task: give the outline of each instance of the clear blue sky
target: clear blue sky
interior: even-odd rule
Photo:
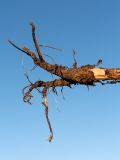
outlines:
[[[24,72],[29,70],[33,65],[31,60],[25,55],[9,45],[7,41],[9,38],[21,46],[26,46],[33,49],[33,46],[31,38],[31,31],[29,26],[29,22],[32,21],[36,24],[37,29],[36,33],[39,41],[42,44],[52,45],[63,49],[63,52],[57,52],[49,50],[42,50],[52,56],[57,63],[71,66],[73,62],[72,55],[72,49],[76,49],[77,53],[76,57],[79,65],[90,64],[96,63],[99,58],[103,58],[103,63],[102,67],[120,67],[120,0],[114,0],[50,0],[0,0],[0,7],[0,64],[0,100],[0,160],[74,160],[120,160],[120,85],[95,86],[88,91],[86,87],[82,86],[78,86],[72,89],[66,88],[64,90],[65,102],[62,98],[61,94],[57,97],[55,97],[51,94],[48,95],[50,116],[54,132],[54,139],[52,143],[47,142],[46,140],[49,134],[48,128],[44,114],[44,109],[41,104],[42,100],[41,96],[35,94],[33,106],[29,106],[22,101],[22,89],[27,83],[24,76]],[[36,69],[36,71],[32,72],[30,77],[32,82],[38,79],[47,80],[52,77],[41,69]],[[50,59],[45,59],[52,63]],[[60,112],[58,112],[57,107],[59,107]]]

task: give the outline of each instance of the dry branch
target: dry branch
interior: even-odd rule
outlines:
[[[73,56],[74,62],[72,67],[71,68],[64,66],[63,66],[56,64],[55,65],[47,63],[44,59],[41,51],[39,47],[43,45],[38,45],[37,39],[35,33],[35,25],[32,23],[31,23],[33,43],[34,43],[35,49],[37,53],[37,55],[29,49],[25,47],[23,48],[18,47],[18,46],[11,41],[8,42],[14,47],[21,51],[30,57],[33,61],[35,65],[36,66],[42,68],[50,73],[58,76],[59,78],[52,81],[48,81],[46,82],[39,80],[33,83],[30,81],[28,75],[25,76],[30,84],[24,88],[23,89],[23,98],[24,102],[27,102],[31,104],[31,102],[30,101],[33,96],[32,95],[32,91],[36,88],[38,92],[42,94],[43,98],[43,104],[45,108],[45,112],[46,118],[50,132],[50,135],[48,139],[50,143],[53,137],[53,133],[50,121],[48,115],[48,109],[47,94],[47,90],[50,88],[52,88],[53,92],[57,93],[56,91],[56,87],[62,87],[61,92],[62,92],[64,86],[71,87],[71,85],[80,85],[78,84],[89,86],[94,86],[98,83],[101,83],[102,85],[107,84],[115,84],[120,82],[120,68],[100,68],[97,66],[103,62],[101,61],[103,60],[99,59],[96,65],[90,65],[90,64],[78,67],[77,66],[77,62],[75,58],[75,52],[73,49]],[[48,46],[44,46],[42,47],[47,47],[51,48]],[[42,91],[39,90],[42,89]]]

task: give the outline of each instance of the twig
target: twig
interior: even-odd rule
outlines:
[[[27,73],[24,74],[30,84],[32,85],[32,82],[31,82]]]
[[[40,47],[54,49],[52,50],[62,51],[62,49],[53,47],[48,45],[39,45]]]
[[[47,95],[47,88],[44,88],[42,92],[43,96],[43,104],[45,108],[45,112],[46,118],[50,132],[50,135],[48,139],[50,143],[51,142],[53,138],[53,132],[52,128],[48,115],[48,108]]]
[[[54,59],[50,56],[46,54],[43,54],[43,55],[48,57],[55,63],[56,63]]]
[[[12,46],[21,51],[28,54],[28,53],[19,47],[14,43],[12,41],[8,40],[8,41]]]
[[[42,55],[38,44],[37,41],[35,34],[35,26],[31,21],[30,25],[32,26],[32,36],[33,40],[37,53],[40,60],[40,61],[44,61]]]
[[[73,67],[77,68],[77,62],[75,56],[76,53],[74,49],[73,52],[73,58],[74,60]]]
[[[65,100],[65,98],[63,92],[63,87],[62,85],[61,91],[63,99]]]
[[[27,48],[26,47],[22,48],[18,47],[16,44],[9,40],[8,41],[12,46],[21,51],[25,53],[29,56],[34,60],[37,59],[37,58],[34,53]]]
[[[36,69],[37,65],[34,65],[30,71],[31,72]]]

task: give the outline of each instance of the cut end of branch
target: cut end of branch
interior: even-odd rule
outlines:
[[[91,69],[92,73],[93,71],[94,77],[98,80],[103,80],[107,78],[106,74],[105,73],[105,69],[95,68]]]

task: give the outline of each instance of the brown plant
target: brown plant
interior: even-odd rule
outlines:
[[[49,46],[41,45],[38,44],[35,33],[35,25],[32,23],[30,23],[32,30],[32,37],[36,52],[37,53],[35,53],[28,48],[25,47],[21,48],[16,45],[16,44],[9,40],[9,42],[11,45],[24,53],[32,59],[35,65],[34,70],[36,66],[37,66],[47,71],[53,75],[53,74],[58,76],[59,78],[52,81],[47,81],[47,82],[39,80],[33,83],[30,81],[28,75],[26,74],[27,79],[30,84],[27,86],[23,88],[23,98],[24,102],[31,104],[32,92],[32,91],[36,89],[43,97],[43,104],[45,108],[45,113],[50,132],[50,135],[48,139],[50,143],[53,138],[53,132],[51,124],[48,115],[48,107],[47,96],[47,92],[49,88],[52,88],[53,92],[57,94],[56,88],[58,87],[62,87],[61,92],[64,86],[71,87],[71,85],[86,85],[87,87],[91,86],[95,86],[98,82],[99,83],[103,85],[108,84],[115,84],[120,82],[120,68],[101,68],[97,66],[103,62],[101,61],[103,60],[99,59],[96,65],[92,65],[88,64],[83,66],[77,66],[77,62],[75,58],[75,52],[73,49],[73,54],[74,62],[73,66],[71,68],[64,66],[63,66],[56,64],[50,64],[45,61],[42,53],[40,47],[46,47],[54,49],[59,50],[59,49]]]

